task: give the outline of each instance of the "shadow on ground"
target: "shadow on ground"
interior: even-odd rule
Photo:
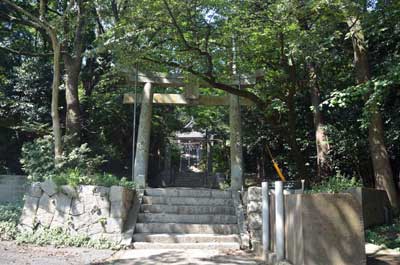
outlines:
[[[255,265],[262,264],[261,262],[250,255],[246,253],[234,253],[234,254],[205,251],[200,250],[180,251],[170,250],[158,251],[158,253],[151,253],[155,251],[137,250],[128,251],[108,261],[97,263],[92,263],[92,265],[134,265],[172,264],[182,265],[185,264],[211,265],[215,264],[222,265]]]

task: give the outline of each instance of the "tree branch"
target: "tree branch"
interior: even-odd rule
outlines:
[[[25,51],[20,50],[16,50],[11,48],[0,46],[0,49],[7,51],[14,54],[27,56],[36,57],[43,57],[52,56],[55,54],[53,53],[36,53]]]
[[[191,67],[187,67],[175,62],[165,61],[155,59],[147,57],[142,58],[142,59],[150,62],[163,65],[181,69],[186,71],[200,78],[209,84],[213,87],[238,96],[246,98],[254,102],[257,106],[261,108],[265,108],[266,106],[265,102],[255,94],[246,90],[241,90],[232,85],[225,84],[220,82],[216,81],[214,77],[210,77],[206,75],[196,71]]]

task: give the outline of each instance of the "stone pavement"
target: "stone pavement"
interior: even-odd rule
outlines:
[[[251,254],[238,250],[213,250],[197,249],[177,250],[133,249],[129,250],[120,251],[104,262],[94,263],[97,265],[141,265],[166,264],[185,265],[238,265],[255,265],[262,264],[262,262],[253,257]]]
[[[370,244],[366,244],[367,262],[368,265],[399,265],[400,263],[400,252],[389,249],[386,249],[382,247],[376,245]]]

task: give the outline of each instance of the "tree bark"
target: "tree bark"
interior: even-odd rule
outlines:
[[[317,154],[317,175],[319,180],[323,178],[329,177],[332,172],[332,167],[331,162],[329,159],[329,155],[330,147],[327,134],[326,132],[322,114],[320,110],[320,103],[321,99],[320,94],[320,89],[318,83],[316,69],[312,63],[308,63],[307,66],[309,74],[309,81],[311,92],[311,99],[313,110],[313,116],[315,132],[315,139]]]
[[[67,107],[66,116],[66,133],[70,138],[72,146],[78,146],[80,139],[80,107],[78,90],[79,80],[79,75],[81,71],[82,55],[85,45],[84,30],[86,10],[83,1],[77,1],[76,22],[75,20],[76,26],[73,31],[74,36],[72,44],[68,44],[66,39],[63,45],[67,48],[69,46],[71,52],[68,54],[64,54],[64,60],[66,75],[65,79],[66,89],[66,103]],[[69,12],[65,12],[63,19],[64,19],[64,33],[66,37],[73,32],[69,27],[70,22],[66,14]],[[69,9],[74,6],[72,2],[68,4]]]
[[[78,91],[79,79],[79,75],[81,68],[81,58],[72,58],[68,55],[64,55],[64,61],[66,73],[65,84],[66,82],[66,95],[65,93],[66,101],[66,134],[70,136],[73,145],[79,144],[80,134],[80,107]]]
[[[58,107],[59,105],[59,97],[60,75],[60,66],[61,48],[59,43],[55,32],[51,29],[50,38],[51,36],[52,45],[54,53],[53,60],[53,72],[52,91],[51,114],[52,120],[52,124],[54,139],[54,151],[56,164],[58,163],[62,155],[62,139],[61,141],[62,136],[60,122]]]
[[[369,147],[373,164],[375,184],[377,189],[385,190],[387,194],[392,207],[397,211],[399,210],[399,200],[397,190],[396,190],[389,158],[384,140],[384,129],[382,117],[376,104],[372,109],[368,133]],[[352,38],[355,72],[357,84],[361,84],[370,80],[370,72],[367,54],[367,47],[365,42],[361,24],[359,20],[355,17],[351,17],[347,20],[347,24],[349,25]]]

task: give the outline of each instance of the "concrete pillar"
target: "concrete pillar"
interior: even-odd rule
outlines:
[[[140,118],[139,123],[137,143],[135,162],[134,173],[134,180],[140,188],[145,188],[146,184],[148,169],[149,152],[150,140],[151,124],[152,114],[152,107],[153,95],[151,89],[151,83],[146,83],[144,87],[142,97]]]
[[[231,171],[231,190],[240,190],[243,185],[243,165],[242,142],[241,123],[240,108],[239,97],[231,94],[230,97],[230,114],[229,118],[230,126],[230,149]]]
[[[284,203],[283,182],[281,181],[276,181],[275,184],[275,215],[276,221],[275,228],[275,232],[276,240],[275,238],[276,252],[276,259],[278,262],[284,260],[285,256],[284,225]]]
[[[262,234],[263,254],[265,258],[269,251],[270,233],[269,226],[270,228],[270,217],[269,213],[270,209],[269,204],[269,193],[268,182],[262,182]]]

